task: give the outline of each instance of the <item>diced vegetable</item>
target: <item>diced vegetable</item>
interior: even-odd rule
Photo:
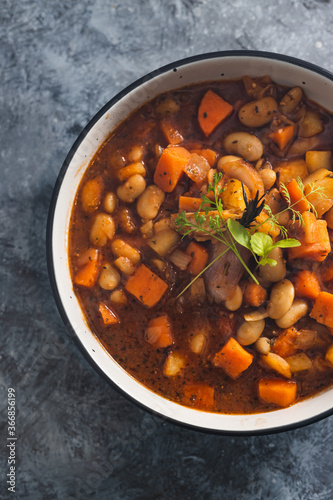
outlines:
[[[182,270],[185,270],[188,266],[189,263],[191,259],[192,258],[183,251],[178,248],[177,248],[170,254],[168,259],[171,262],[177,267]]]
[[[184,212],[182,211],[190,212],[194,212],[198,210],[202,203],[202,199],[200,198],[193,197],[187,196],[180,196],[179,199],[179,212]]]
[[[315,303],[311,312],[310,317],[314,319],[319,323],[326,325],[329,328],[333,328],[333,294],[329,293],[330,292],[321,291],[316,298]]]
[[[270,134],[269,135],[270,138],[277,144],[281,151],[282,150],[288,145],[288,144],[291,140],[294,134],[294,126],[290,125],[285,127],[281,128]]]
[[[207,179],[207,175],[210,169],[208,161],[203,157],[195,153],[191,153],[189,160],[184,167],[184,171],[191,180],[196,183],[199,183]]]
[[[331,169],[331,159],[332,155],[331,151],[307,151],[305,158],[308,169],[310,174],[321,168],[329,170]]]
[[[298,330],[293,326],[289,328],[284,330],[283,330],[275,340],[272,348],[273,352],[284,358],[292,355],[297,352],[297,338],[299,334]]]
[[[303,352],[287,357],[286,360],[290,367],[292,373],[297,373],[302,371],[309,370],[312,366],[312,362],[310,358],[304,353]]]
[[[267,291],[260,285],[253,282],[246,282],[244,287],[243,296],[244,303],[250,306],[257,307],[261,306],[267,299]]]
[[[309,259],[314,261],[321,262],[326,258],[331,249],[330,241],[326,221],[322,220],[318,220],[312,212],[303,212],[302,217],[304,222],[302,227],[300,227],[298,238],[301,244],[300,246],[291,248],[288,249],[288,256],[290,260],[297,259]]]
[[[319,281],[315,273],[308,270],[301,270],[293,277],[292,281],[294,285],[295,291],[295,295],[298,297],[309,298],[307,299],[314,300],[319,294],[321,289]]]
[[[188,268],[190,274],[197,276],[206,266],[208,261],[208,253],[206,249],[200,244],[192,241],[186,249],[186,254],[192,257]]]
[[[307,163],[302,159],[298,159],[296,160],[292,160],[284,161],[278,165],[275,169],[278,177],[278,184],[282,183],[287,184],[294,179],[298,178],[299,176],[302,180],[306,178],[308,174]]]
[[[300,186],[297,181],[294,178],[293,180],[289,182],[286,186],[287,189],[290,197],[290,204],[293,205],[294,210],[298,211],[302,213],[309,210],[310,208],[309,202],[307,200]]]
[[[179,374],[182,370],[185,364],[185,360],[181,354],[177,352],[170,352],[167,358],[163,368],[163,372],[165,376],[169,377],[173,377]]]
[[[192,148],[191,153],[196,153],[206,159],[211,167],[213,167],[215,164],[217,156],[217,153],[211,149],[193,149]]]
[[[246,207],[243,194],[242,183],[237,179],[230,179],[228,182],[221,195],[222,202],[225,209],[235,209],[240,211],[244,211],[245,207]],[[248,192],[246,193],[250,198],[248,189],[246,188]]]
[[[288,381],[276,379],[261,379],[258,386],[259,398],[266,403],[270,404],[274,404],[281,407],[287,407],[294,403],[296,399],[297,391],[297,386],[296,382],[292,381]]]
[[[89,288],[92,288],[95,284],[99,275],[100,265],[99,250],[91,248],[85,252],[81,256],[78,262],[79,266],[79,270],[75,273],[74,280],[75,284]]]
[[[199,106],[198,115],[198,121],[201,128],[206,137],[208,137],[218,125],[232,113],[234,108],[227,102],[214,92],[210,90],[208,90],[202,99]]]
[[[120,322],[119,318],[115,311],[113,309],[102,302],[100,302],[99,305],[99,311],[102,317],[103,323],[106,325],[110,325],[115,324]]]
[[[169,144],[174,145],[180,144],[180,143],[184,141],[184,137],[182,135],[168,118],[164,118],[166,119],[161,120],[160,124],[164,135]]]
[[[220,351],[216,353],[212,361],[214,366],[222,368],[229,376],[235,379],[239,377],[251,364],[253,360],[253,355],[246,350],[232,337],[228,341]]]
[[[157,348],[164,348],[169,346],[173,344],[173,340],[171,324],[169,319],[167,315],[164,314],[149,321],[148,325],[145,331],[145,338],[149,344]]]
[[[168,284],[142,263],[136,270],[134,274],[130,276],[126,284],[125,289],[144,305],[149,308],[151,308],[159,302],[168,288]]]
[[[333,174],[331,171],[324,168],[320,168],[308,176],[304,181],[304,192],[307,197],[308,201],[313,205],[319,217],[322,217],[324,213],[328,211],[333,205]]]
[[[212,410],[215,404],[214,397],[214,388],[210,386],[203,384],[195,384],[191,385],[184,386],[184,403],[189,406],[207,410]]]
[[[303,119],[300,123],[300,128],[299,132],[301,137],[307,138],[318,134],[323,131],[324,127],[322,122],[318,114],[318,113],[308,110],[307,110]]]
[[[180,238],[178,233],[171,229],[164,229],[156,234],[146,242],[159,256],[163,257],[175,247],[178,242]]]
[[[185,148],[178,146],[170,146],[165,148],[158,161],[154,175],[154,183],[158,186],[165,192],[172,192],[178,183],[183,173],[185,167],[191,155]]]

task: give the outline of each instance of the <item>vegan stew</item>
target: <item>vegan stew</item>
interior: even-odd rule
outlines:
[[[71,217],[69,255],[74,288],[90,327],[110,355],[136,379],[155,392],[179,404],[205,411],[240,414],[267,411],[288,406],[333,384],[333,256],[331,249],[333,230],[332,115],[309,99],[301,87],[284,88],[267,77],[252,78],[245,76],[242,80],[213,82],[187,87],[159,96],[136,111],[113,132],[95,155],[80,185]]]

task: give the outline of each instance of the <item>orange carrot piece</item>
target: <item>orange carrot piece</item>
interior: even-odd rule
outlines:
[[[211,168],[215,165],[217,154],[216,152],[210,149],[194,149],[189,152],[194,153],[195,153],[202,157],[206,159]]]
[[[290,125],[289,126],[283,127],[272,133],[268,135],[278,146],[282,151],[285,148],[292,138],[294,133],[294,126]]]
[[[78,263],[80,267],[79,268],[74,277],[75,284],[89,288],[92,288],[95,284],[97,280],[100,268],[100,264],[99,251],[94,248],[90,248],[80,257]]]
[[[168,315],[164,314],[149,321],[148,325],[145,331],[145,338],[147,342],[157,348],[164,348],[169,346],[173,344],[173,339],[171,325]]]
[[[208,410],[209,409],[213,409],[215,404],[214,395],[214,388],[210,386],[203,384],[192,384],[184,387],[184,395],[183,404],[194,407]]]
[[[120,322],[119,318],[115,311],[110,307],[106,305],[102,302],[100,302],[99,305],[99,311],[102,317],[103,323],[106,325],[110,325],[115,324]]]
[[[307,299],[314,300],[319,294],[321,289],[319,281],[315,273],[308,270],[300,270],[295,276],[292,280],[295,290],[295,295],[298,297],[309,298]]]
[[[191,155],[185,148],[178,146],[170,146],[165,148],[158,161],[154,175],[154,182],[164,191],[169,193],[173,191],[180,179],[183,173],[183,171]]]
[[[214,366],[222,368],[227,374],[234,379],[238,378],[251,364],[253,360],[253,355],[246,350],[232,337],[228,341],[220,351],[216,353],[212,361]]]
[[[295,179],[292,179],[286,186],[287,189],[289,193],[290,199],[292,205],[296,204],[292,207],[296,210],[302,213],[307,211],[311,208],[310,207],[308,200],[304,198],[304,194],[298,183]]]
[[[316,299],[312,310],[309,316],[317,321],[317,322],[325,325],[329,328],[333,329],[333,294],[327,292],[322,291],[318,295]]]
[[[198,210],[202,202],[202,199],[200,198],[185,196],[179,196],[179,212],[184,212],[182,211],[190,212],[194,212]]]
[[[157,304],[168,288],[167,283],[142,263],[129,278],[125,286],[125,289],[144,305],[148,308],[150,308]]]
[[[160,123],[162,131],[165,137],[169,144],[174,145],[180,144],[180,143],[184,141],[184,137],[182,135],[174,126],[169,119],[162,119]]]
[[[208,90],[202,99],[199,106],[198,115],[198,121],[201,129],[207,138],[215,128],[225,119],[233,112],[233,106],[231,105],[214,92],[210,90]]]
[[[243,294],[243,299],[245,304],[250,305],[248,306],[258,307],[264,303],[267,299],[267,291],[260,285],[255,283],[251,283],[247,282],[245,286]]]
[[[274,404],[281,407],[287,407],[294,403],[296,399],[297,393],[297,383],[294,381],[289,381],[277,379],[259,379],[258,390],[259,397],[264,403]]]
[[[283,358],[293,355],[297,352],[296,342],[299,334],[298,330],[293,326],[289,328],[284,330],[283,330],[275,340],[272,349],[273,352]]]
[[[307,211],[302,213],[302,216],[304,221],[304,225],[299,235],[300,246],[288,249],[288,256],[290,260],[299,258],[308,259],[319,262],[323,262],[331,250],[330,241],[326,221],[319,219],[317,219],[313,213]]]
[[[206,249],[201,245],[197,243],[192,241],[186,249],[186,254],[192,257],[188,267],[188,271],[193,275],[198,275],[206,267],[208,260],[208,253]]]

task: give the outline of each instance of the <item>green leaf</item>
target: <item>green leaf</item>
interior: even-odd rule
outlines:
[[[271,237],[264,233],[260,232],[255,232],[251,237],[250,242],[251,248],[254,253],[259,256],[265,257],[269,252],[272,248],[273,244],[273,241]]]
[[[291,238],[287,238],[279,241],[273,245],[273,248],[279,247],[280,248],[288,248],[297,247],[301,245],[301,244],[298,240]]]
[[[267,258],[262,258],[259,263],[261,265],[265,265],[267,264],[271,266],[272,267],[276,265],[277,263],[277,261],[273,259]]]
[[[250,240],[251,238],[250,233],[237,221],[233,219],[229,218],[227,221],[227,225],[230,232],[233,237],[236,241],[236,242],[245,247],[251,250]]]

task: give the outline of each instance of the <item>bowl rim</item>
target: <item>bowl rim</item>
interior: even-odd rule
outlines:
[[[57,308],[69,337],[74,340],[81,352],[90,364],[113,388],[138,407],[162,419],[182,427],[200,432],[218,435],[241,436],[249,436],[274,434],[303,427],[319,421],[333,414],[333,407],[314,416],[281,426],[262,429],[244,430],[236,430],[214,429],[185,422],[164,414],[154,409],[135,398],[120,387],[106,374],[88,352],[71,323],[68,317],[60,295],[55,276],[54,254],[52,242],[54,217],[59,193],[67,170],[76,152],[88,133],[105,113],[126,95],[150,80],[171,70],[176,71],[180,67],[193,63],[214,58],[218,59],[226,57],[247,57],[269,59],[288,63],[311,71],[325,77],[333,82],[333,73],[317,65],[292,56],[267,51],[247,50],[226,50],[209,52],[187,57],[167,64],[149,72],[125,87],[100,108],[84,127],[71,147],[58,174],[52,193],[47,217],[46,236],[46,255],[48,274],[51,288]],[[140,381],[136,381],[142,385]]]

